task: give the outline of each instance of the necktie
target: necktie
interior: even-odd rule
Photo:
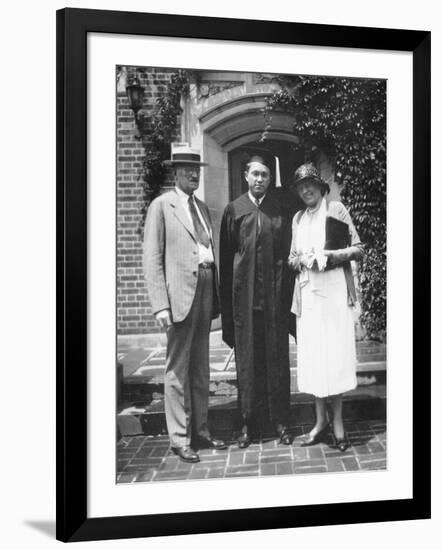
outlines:
[[[260,204],[258,199],[255,199],[255,203],[257,207],[257,218],[258,230],[259,232],[261,227],[260,210]]]
[[[201,221],[197,212],[195,204],[192,196],[190,196],[188,200],[189,208],[197,238],[198,242],[207,248],[208,248],[210,243],[208,235]]]

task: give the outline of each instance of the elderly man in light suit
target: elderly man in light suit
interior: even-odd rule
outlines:
[[[145,225],[144,250],[144,265],[148,291],[153,311],[160,325],[167,329],[167,347],[165,381],[165,409],[167,426],[172,450],[183,462],[199,462],[199,457],[196,451],[201,448],[225,449],[224,442],[211,437],[208,426],[209,362],[209,334],[211,322],[219,313],[219,299],[217,274],[214,261],[214,250],[209,210],[205,204],[193,195],[199,185],[200,167],[207,165],[200,160],[199,151],[182,145],[172,146],[172,159],[165,162],[175,168],[176,186],[174,190],[161,195],[150,204]]]

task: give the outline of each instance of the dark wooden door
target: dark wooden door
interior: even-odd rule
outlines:
[[[277,156],[279,160],[281,187],[275,188],[275,177],[273,180],[269,190],[280,202],[289,217],[302,207],[300,199],[290,191],[290,184],[293,179],[294,172],[298,166],[304,162],[304,152],[294,144],[289,142],[274,140],[270,140],[263,143],[255,142],[236,148],[229,153],[229,188],[230,200],[234,200],[249,189],[245,177],[246,165],[253,155],[265,154],[267,156]]]

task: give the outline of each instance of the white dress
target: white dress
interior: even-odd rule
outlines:
[[[356,355],[353,308],[348,305],[347,287],[343,267],[339,267],[326,271],[317,271],[309,270],[304,275],[304,282],[300,286],[300,301],[302,305],[297,317],[297,344],[298,386],[300,391],[322,397],[339,394],[353,389],[357,386],[356,371]],[[313,213],[307,209],[299,220],[298,231],[303,234],[302,246],[311,250],[312,244],[317,243],[323,229],[325,215],[318,210]]]

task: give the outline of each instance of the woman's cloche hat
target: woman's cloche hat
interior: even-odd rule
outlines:
[[[325,183],[320,176],[319,172],[315,166],[311,163],[303,164],[297,168],[294,174],[294,178],[293,183],[295,186],[305,180],[312,180],[321,185],[325,185]]]
[[[171,160],[164,161],[165,166],[175,166],[181,164],[187,164],[201,166],[207,166],[208,164],[201,161],[200,151],[197,149],[189,147],[188,143],[171,143]]]

